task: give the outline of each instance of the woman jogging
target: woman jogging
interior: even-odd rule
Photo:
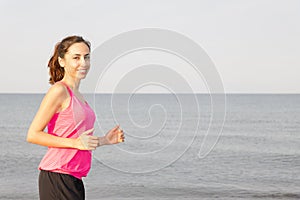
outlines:
[[[124,142],[124,135],[122,130],[117,126],[110,130],[105,136],[101,137],[93,136],[95,118],[95,114],[79,91],[80,81],[86,77],[90,67],[90,43],[79,36],[69,36],[64,39],[55,46],[54,53],[48,63],[51,87],[42,101],[40,107],[33,120],[28,131],[27,138],[28,142],[48,147],[48,151],[43,158],[39,166],[39,194],[41,200],[78,200],[85,199],[85,192],[82,180],[89,172],[91,165],[92,152],[91,151],[102,145],[113,144]],[[47,126],[47,132],[44,131]]]

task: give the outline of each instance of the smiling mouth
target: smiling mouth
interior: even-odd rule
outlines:
[[[86,73],[87,71],[87,69],[86,69],[77,70],[81,73]]]

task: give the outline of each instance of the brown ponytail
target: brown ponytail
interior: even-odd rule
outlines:
[[[66,54],[69,48],[69,47],[75,43],[80,43],[82,42],[86,44],[90,51],[90,46],[91,46],[89,42],[85,40],[80,36],[70,36],[63,39],[63,40],[55,45],[54,53],[52,57],[50,59],[48,63],[50,79],[49,78],[49,83],[52,84],[59,81],[63,79],[64,75],[64,68],[60,66],[59,61],[58,63],[58,58],[64,58],[65,52]]]

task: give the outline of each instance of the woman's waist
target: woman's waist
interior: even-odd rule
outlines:
[[[87,150],[81,150],[69,148],[57,148],[49,147],[48,150],[43,158],[40,163],[40,167],[50,169],[64,169],[78,172],[79,171],[84,171],[88,168],[90,168],[92,154],[91,156],[91,151]]]

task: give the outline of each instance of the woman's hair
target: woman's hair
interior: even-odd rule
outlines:
[[[55,47],[53,55],[50,59],[48,63],[50,79],[49,78],[49,83],[53,85],[54,83],[59,81],[63,79],[64,75],[64,68],[60,66],[58,59],[59,57],[63,59],[68,50],[70,46],[76,43],[80,43],[82,42],[86,44],[90,51],[91,46],[89,41],[84,40],[81,36],[70,36],[63,39],[63,40],[55,45]]]

